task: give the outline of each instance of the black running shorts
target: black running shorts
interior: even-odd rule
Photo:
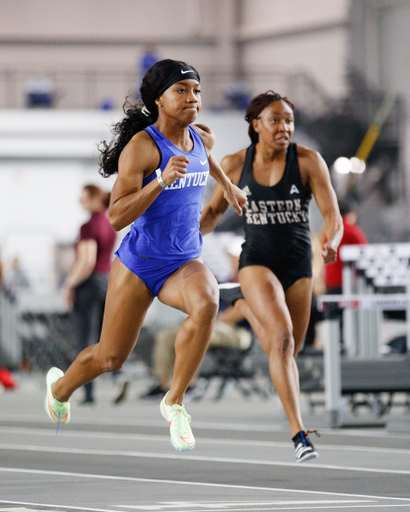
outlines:
[[[257,255],[242,251],[239,263],[239,270],[245,267],[257,265],[266,267],[270,269],[278,279],[282,285],[285,291],[293,285],[297,281],[302,278],[312,278],[312,258],[311,253],[299,255],[288,255],[276,261],[271,258],[264,258],[263,255]]]

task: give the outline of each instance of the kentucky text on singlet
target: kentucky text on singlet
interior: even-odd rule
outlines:
[[[248,147],[242,172],[238,186],[247,194],[248,200],[243,210],[245,223],[245,242],[243,249],[250,254],[254,253],[278,260],[289,253],[293,256],[306,254],[310,254],[311,244],[308,210],[312,194],[306,190],[302,183],[297,156],[297,144],[291,143],[288,149],[285,168],[283,175],[279,182],[273,186],[264,186],[257,183],[253,176],[253,163],[255,152],[255,144]]]
[[[180,150],[161,134],[156,127],[152,125],[145,129],[153,139],[158,148],[160,155],[160,163],[159,167],[163,172],[171,156],[185,155],[190,162],[187,167],[187,174],[164,189],[147,209],[132,225],[126,242],[130,251],[137,255],[152,258],[192,259],[200,256],[202,248],[202,237],[199,231],[202,197],[209,174],[209,166],[207,153],[200,135],[189,125],[189,131],[194,144],[193,149],[187,153]],[[155,172],[143,180],[143,187],[156,178]]]

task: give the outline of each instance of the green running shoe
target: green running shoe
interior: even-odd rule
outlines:
[[[171,443],[176,450],[183,451],[192,450],[195,446],[195,440],[190,426],[191,416],[187,414],[184,405],[175,404],[170,406],[165,403],[168,392],[161,402],[160,406],[161,414],[168,422],[170,429]]]
[[[70,401],[66,402],[61,402],[54,398],[51,389],[52,384],[65,374],[59,369],[53,366],[48,372],[46,378],[47,390],[47,394],[45,398],[44,404],[46,412],[52,421],[58,424],[56,425],[67,423],[70,421]]]

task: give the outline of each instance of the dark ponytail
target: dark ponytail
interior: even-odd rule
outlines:
[[[118,163],[121,152],[135,134],[143,130],[150,125],[155,123],[158,117],[158,107],[155,101],[162,93],[169,79],[170,74],[175,71],[176,66],[188,66],[185,62],[166,59],[158,62],[149,68],[143,79],[140,91],[142,101],[138,101],[134,106],[126,99],[123,108],[125,116],[122,120],[113,126],[112,131],[114,137],[109,143],[102,141],[99,147],[101,154],[99,160],[99,173],[104,177],[108,177],[118,172]]]
[[[125,116],[122,120],[114,125],[111,130],[114,137],[108,144],[104,139],[99,146],[99,150],[101,154],[99,160],[99,173],[104,177],[108,177],[118,172],[118,163],[121,152],[135,134],[142,130],[151,124],[153,124],[158,116],[158,111],[156,111],[156,117],[152,114],[148,117],[142,113],[143,104],[139,100],[136,105],[132,105],[127,98],[124,104],[123,109]]]

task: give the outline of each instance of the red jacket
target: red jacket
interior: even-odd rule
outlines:
[[[356,224],[348,224],[343,217],[344,234],[337,252],[337,261],[333,264],[325,267],[325,283],[327,289],[338,287],[342,287],[342,275],[343,263],[340,257],[340,248],[344,245],[350,245],[367,244],[368,242],[364,233]]]

